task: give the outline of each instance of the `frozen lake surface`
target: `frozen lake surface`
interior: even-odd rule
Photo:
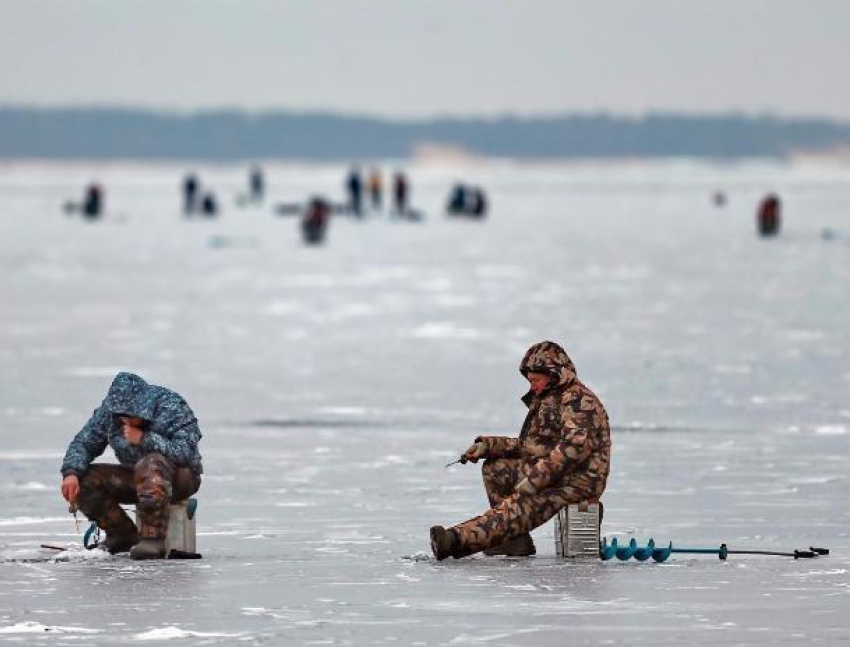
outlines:
[[[0,642],[39,644],[618,645],[839,644],[850,638],[850,169],[836,166],[658,164],[418,166],[411,169],[414,203],[429,214],[424,224],[336,219],[323,247],[305,248],[295,222],[260,208],[236,209],[232,199],[244,186],[244,169],[229,165],[199,169],[226,207],[216,221],[185,221],[178,212],[181,166],[4,164],[0,177]],[[431,524],[455,524],[483,510],[486,502],[477,467],[442,468],[481,433],[517,435],[524,416],[519,361],[528,345],[543,338],[561,342],[608,409],[615,434],[603,534],[695,546],[788,549],[828,545],[833,555],[816,560],[752,557],[675,556],[665,564],[626,562],[573,563],[555,558],[551,522],[534,533],[538,557],[432,561],[426,537]],[[100,401],[117,370],[129,370],[183,393],[201,419],[206,473],[199,499],[200,561],[143,563],[85,552],[58,491],[60,461],[67,443]],[[268,167],[272,200],[293,201],[315,191],[341,197],[342,165]],[[440,209],[456,178],[488,187],[494,211],[484,223],[449,221]],[[108,216],[90,225],[58,209],[93,178],[105,184]],[[757,239],[753,211],[769,189],[781,193],[786,221],[779,239]],[[74,544],[55,561],[42,561],[41,541]],[[717,188],[729,195],[724,209],[710,204]]]

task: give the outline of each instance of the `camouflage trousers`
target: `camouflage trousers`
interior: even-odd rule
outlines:
[[[531,471],[533,463],[520,459],[487,459],[482,466],[482,474],[491,508],[486,513],[452,527],[459,539],[459,547],[453,556],[461,557],[498,546],[508,540],[526,533],[548,521],[562,508],[569,504],[587,500],[598,500],[597,489],[594,480],[582,474],[570,475],[556,487],[542,490],[533,495],[519,494],[514,491],[515,486]]]
[[[90,466],[82,478],[78,502],[79,509],[110,536],[135,536],[137,532],[136,526],[119,504],[136,504],[141,527],[138,533],[143,538],[163,538],[167,535],[168,523],[168,506],[173,502],[185,499],[197,492],[200,486],[200,476],[188,468],[177,468],[173,462],[161,454],[153,453],[145,456],[132,468],[111,464],[95,464]]]

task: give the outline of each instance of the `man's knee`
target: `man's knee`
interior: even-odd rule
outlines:
[[[79,480],[81,492],[84,491],[94,491],[103,490],[105,485],[105,478],[101,471],[95,466],[91,466]]]
[[[83,504],[88,501],[99,500],[105,497],[110,484],[108,483],[109,473],[101,468],[98,464],[90,466],[79,480],[80,484],[80,491],[78,497],[79,502]]]
[[[174,464],[162,454],[154,453],[145,456],[136,463],[134,478],[138,502],[138,506],[143,509],[153,509],[162,507],[170,503],[172,495],[172,481],[174,473]]]
[[[148,473],[154,471],[166,471],[173,470],[173,465],[170,460],[160,453],[150,453],[142,457],[136,464],[134,469],[137,477],[144,476]]]

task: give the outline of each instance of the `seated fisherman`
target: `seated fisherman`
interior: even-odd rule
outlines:
[[[604,491],[609,470],[610,448],[610,428],[607,414],[601,402],[577,377],[573,363],[562,348],[553,342],[545,341],[530,347],[522,361],[520,371],[530,383],[530,391],[522,398],[529,410],[518,438],[491,436],[478,437],[461,458],[462,462],[484,460],[482,473],[491,508],[482,515],[448,529],[441,526],[431,527],[430,534],[432,551],[438,560],[464,557],[483,550],[488,555],[528,556],[536,552],[529,532],[547,521],[568,504],[583,501],[597,502]]]
[[[198,445],[201,435],[194,413],[180,395],[166,388],[149,384],[136,375],[122,372],[115,377],[104,401],[69,445],[61,469],[63,477],[61,491],[64,498],[107,532],[107,539],[100,545],[111,553],[129,551],[133,559],[156,559],[165,557],[165,539],[168,528],[168,505],[184,499],[198,491],[201,481],[202,465]],[[102,454],[107,445],[111,446],[121,465],[92,463],[93,459]],[[141,527],[140,531],[118,504],[136,504]]]

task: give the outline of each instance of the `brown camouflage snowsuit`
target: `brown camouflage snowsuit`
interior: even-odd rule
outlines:
[[[94,464],[89,467],[82,479],[78,501],[78,508],[110,536],[135,536],[136,526],[119,504],[136,504],[141,528],[139,537],[158,539],[166,537],[168,529],[168,507],[172,502],[184,500],[199,490],[201,478],[189,468],[177,468],[173,461],[158,453],[146,454],[133,468],[110,464]]]
[[[610,450],[610,429],[607,413],[596,395],[578,380],[572,361],[558,344],[546,341],[531,346],[521,363],[520,370],[523,375],[533,372],[549,374],[551,383],[539,395],[529,392],[522,398],[529,410],[518,438],[493,436],[478,437],[475,442],[485,442],[487,449],[481,473],[492,509],[453,528],[461,544],[452,556],[460,557],[498,546],[508,539],[524,534],[546,522],[567,504],[583,501],[598,501],[604,491],[609,470]],[[514,488],[526,476],[538,492],[532,495],[515,493]]]

